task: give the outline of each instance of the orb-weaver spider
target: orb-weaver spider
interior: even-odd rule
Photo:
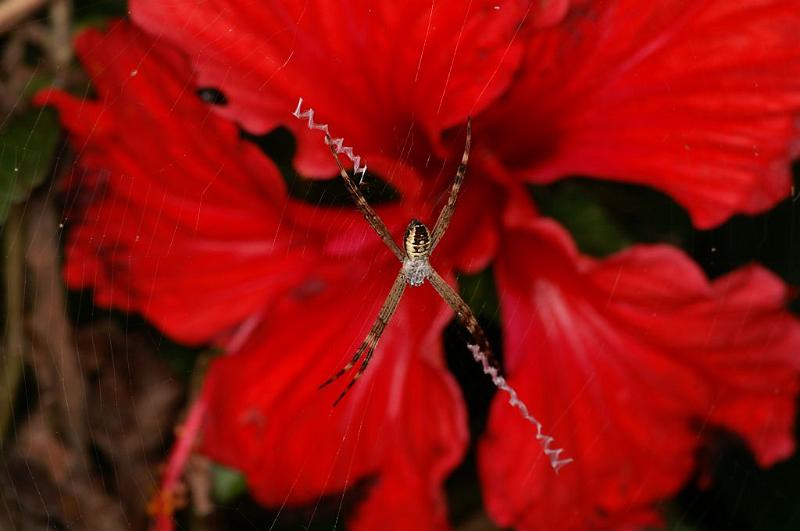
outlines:
[[[406,229],[402,249],[398,246],[384,222],[369,204],[356,183],[343,166],[338,155],[344,152],[354,163],[354,173],[364,175],[367,167],[361,165],[361,159],[353,154],[352,148],[343,146],[343,140],[331,136],[327,125],[315,123],[313,109],[302,111],[302,97],[293,113],[298,119],[307,118],[309,128],[324,131],[325,139],[349,193],[368,223],[402,264],[401,268],[367,336],[349,362],[319,387],[324,388],[348,372],[361,360],[360,366],[353,377],[334,402],[334,407],[341,401],[367,369],[378,342],[396,309],[407,285],[420,286],[427,280],[455,313],[456,317],[472,336],[477,344],[468,346],[475,360],[482,364],[483,371],[490,376],[497,387],[510,395],[509,403],[520,411],[523,417],[536,427],[536,436],[555,471],[571,462],[572,458],[558,459],[563,449],[550,449],[553,438],[543,433],[541,423],[529,413],[527,406],[519,399],[516,392],[499,373],[499,366],[494,357],[489,342],[476,317],[470,308],[459,295],[438,273],[430,264],[429,258],[449,226],[466,172],[471,144],[471,120],[467,118],[465,147],[448,198],[431,231],[420,221],[412,218]]]

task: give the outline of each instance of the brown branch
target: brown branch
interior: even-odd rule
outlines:
[[[51,32],[50,53],[50,57],[54,74],[54,81],[56,85],[63,86],[66,80],[72,57],[71,30],[72,14],[72,7],[71,0],[51,0],[50,11]]]
[[[0,33],[6,32],[12,29],[18,24],[47,3],[47,0],[3,0],[0,4]]]
[[[13,418],[15,400],[24,366],[23,358],[24,334],[24,230],[22,205],[12,205],[4,230],[4,243],[5,265],[4,275],[5,285],[5,314],[6,320],[4,349],[0,371],[0,447],[1,449],[10,422]]]
[[[87,410],[85,384],[73,340],[71,325],[68,321],[64,291],[61,280],[58,250],[59,228],[53,205],[44,197],[31,198],[28,204],[28,247],[26,255],[30,273],[31,307],[28,324],[33,344],[44,356],[34,357],[37,372],[49,373],[52,387],[48,391],[57,397],[61,427],[71,448],[77,455],[85,456],[87,433],[85,418]]]

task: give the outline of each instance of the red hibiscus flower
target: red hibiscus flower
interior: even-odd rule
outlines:
[[[322,209],[290,200],[275,167],[226,120],[210,114],[209,108],[186,86],[193,81],[188,63],[172,50],[126,24],[117,23],[105,34],[89,30],[78,40],[77,49],[97,88],[97,101],[83,101],[57,91],[40,94],[38,100],[56,105],[81,159],[68,184],[76,203],[69,217],[77,217],[67,248],[66,279],[72,287],[94,287],[97,303],[142,313],[172,336],[184,342],[214,341],[235,355],[217,361],[209,371],[204,396],[187,424],[195,428],[199,416],[208,411],[202,444],[210,455],[243,469],[254,494],[265,503],[312,499],[324,492],[339,492],[358,481],[381,476],[357,518],[369,528],[394,506],[399,528],[443,526],[446,516],[440,485],[448,472],[461,460],[467,437],[464,412],[454,380],[444,369],[439,336],[451,316],[433,291],[418,290],[408,293],[381,342],[382,352],[347,402],[330,411],[337,389],[317,390],[363,338],[396,273],[395,258],[376,249],[383,244],[371,236],[351,209]],[[410,219],[412,204],[380,209],[386,219]],[[230,393],[229,384],[235,380],[241,393]],[[170,511],[169,492],[160,510]],[[265,453],[264,438],[273,439]]]
[[[787,291],[778,279],[755,265],[709,282],[684,254],[665,246],[636,246],[602,261],[580,255],[563,229],[538,215],[519,182],[546,182],[575,173],[649,184],[674,196],[703,228],[737,213],[763,210],[789,193],[788,164],[797,142],[800,15],[789,1],[667,1],[651,7],[625,0],[525,3],[371,3],[197,1],[134,0],[133,16],[155,39],[123,25],[82,38],[79,51],[97,86],[98,101],[87,103],[51,92],[80,154],[80,167],[71,184],[82,197],[67,252],[67,276],[73,286],[94,286],[98,302],[141,312],[179,340],[217,342],[233,354],[212,364],[204,392],[203,451],[245,472],[252,494],[268,505],[305,502],[368,480],[368,495],[353,515],[353,527],[440,528],[447,524],[440,484],[462,456],[466,443],[463,405],[441,358],[440,333],[451,315],[428,287],[409,291],[354,395],[330,413],[331,391],[315,390],[360,344],[392,280],[393,258],[352,210],[314,207],[291,200],[271,163],[239,136],[227,117],[256,133],[287,125],[300,141],[294,167],[311,178],[332,176],[333,165],[320,139],[289,115],[301,95],[401,194],[401,200],[378,209],[397,237],[413,215],[430,222],[459,153],[458,124],[475,115],[475,152],[453,225],[433,259],[443,272],[480,269],[493,260],[501,305],[506,372],[522,397],[575,462],[554,477],[533,438],[532,428],[498,396],[480,450],[481,474],[489,512],[502,525],[534,529],[612,527],[654,522],[655,502],[675,492],[689,478],[709,425],[741,434],[764,466],[791,454],[800,326],[784,309]],[[227,100],[216,117],[187,89],[191,86],[218,88]],[[169,40],[186,53],[193,68],[160,40]]]

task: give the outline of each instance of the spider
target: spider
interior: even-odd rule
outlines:
[[[452,218],[461,186],[465,177],[471,143],[471,120],[467,119],[466,138],[463,154],[446,203],[440,213],[432,231],[417,219],[412,219],[406,228],[402,249],[393,239],[388,228],[366,200],[358,185],[345,169],[338,155],[337,146],[340,152],[345,152],[348,148],[341,149],[341,141],[335,141],[327,130],[323,128],[326,143],[337,164],[341,176],[356,205],[373,229],[402,264],[391,289],[379,312],[377,317],[368,334],[349,362],[319,387],[323,388],[332,383],[349,371],[360,361],[360,365],[352,379],[334,402],[334,407],[341,401],[367,369],[379,341],[398,305],[407,286],[418,287],[428,280],[435,290],[452,309],[461,323],[472,335],[481,351],[487,356],[492,367],[497,367],[490,345],[473,312],[458,294],[430,264],[429,258],[446,231]],[[356,163],[357,172],[361,169]]]
[[[366,220],[381,239],[402,264],[391,289],[378,314],[367,336],[348,363],[321,385],[320,389],[332,383],[348,372],[360,361],[360,365],[352,379],[333,403],[334,407],[343,399],[366,370],[373,355],[379,340],[398,306],[407,285],[414,287],[421,286],[426,279],[455,313],[456,317],[472,336],[476,344],[467,345],[474,358],[497,387],[508,394],[510,405],[518,409],[524,418],[536,427],[535,436],[554,471],[573,461],[571,458],[560,459],[562,449],[550,447],[554,439],[543,433],[542,424],[530,414],[527,407],[519,398],[516,392],[500,374],[500,369],[487,338],[471,309],[456,292],[430,264],[429,258],[449,226],[466,172],[471,144],[471,119],[467,118],[465,146],[448,198],[431,231],[416,218],[410,221],[405,232],[402,249],[395,241],[386,225],[369,204],[341,162],[337,154],[344,153],[354,162],[354,174],[365,174],[367,166],[362,166],[360,157],[354,155],[352,148],[343,146],[343,139],[332,139],[327,125],[314,123],[314,109],[301,112],[302,101],[301,97],[293,114],[297,119],[308,118],[308,128],[324,131],[325,139],[349,193]]]

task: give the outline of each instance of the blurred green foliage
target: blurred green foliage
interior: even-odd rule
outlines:
[[[12,205],[22,202],[27,198],[31,190],[42,182],[50,170],[60,135],[57,117],[54,111],[47,109],[31,109],[19,115],[8,117],[0,127],[0,224],[4,223]]]
[[[247,490],[246,481],[243,475],[237,470],[216,464],[212,467],[213,495],[215,502],[222,504],[230,503],[245,494]]]

